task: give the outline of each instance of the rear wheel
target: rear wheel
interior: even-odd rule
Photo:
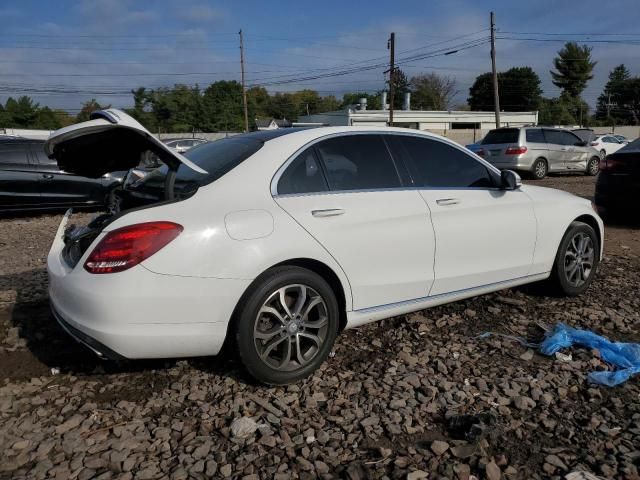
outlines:
[[[555,293],[565,296],[576,296],[584,292],[592,282],[599,260],[599,239],[594,230],[590,225],[580,222],[573,222],[566,232],[559,246],[549,281]]]
[[[587,165],[586,174],[591,176],[595,176],[599,172],[599,168],[600,158],[598,157],[592,157],[589,161]]]
[[[319,367],[329,354],[337,334],[339,321],[339,308],[334,292],[324,279],[312,271],[297,267],[277,267],[270,271],[252,287],[237,320],[235,336],[241,361],[252,376],[263,383],[277,385],[292,383],[309,375]]]
[[[548,172],[548,168],[546,160],[542,158],[538,158],[534,163],[532,167],[531,174],[533,178],[538,180],[542,179],[546,176]]]

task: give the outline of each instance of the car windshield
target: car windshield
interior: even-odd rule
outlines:
[[[183,155],[207,172],[207,174],[201,174],[182,164],[177,169],[174,186],[174,195],[179,198],[189,196],[201,186],[211,183],[223,176],[259,150],[264,143],[261,139],[247,136],[237,136],[198,145],[189,150]],[[159,197],[163,195],[168,169],[167,165],[163,165],[127,187],[132,192]]]
[[[482,141],[482,145],[494,144],[518,143],[519,137],[519,129],[498,129],[490,131],[487,135]]]

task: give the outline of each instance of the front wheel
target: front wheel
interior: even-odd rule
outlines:
[[[589,161],[587,165],[586,174],[590,176],[595,176],[599,172],[599,168],[600,158],[596,157],[592,157]]]
[[[607,154],[605,150],[603,149],[601,150],[600,151],[600,156],[601,160],[604,160]]]
[[[565,296],[576,296],[584,292],[592,282],[599,260],[599,239],[595,231],[590,225],[577,221],[572,223],[566,232],[559,246],[549,281],[556,293]]]
[[[339,307],[333,290],[322,277],[311,271],[297,267],[277,267],[268,272],[252,286],[237,319],[235,337],[241,360],[248,372],[258,381],[272,385],[281,385],[291,383],[308,376],[320,366],[328,356],[337,334],[339,322]]]

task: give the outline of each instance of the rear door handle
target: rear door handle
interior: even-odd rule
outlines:
[[[460,200],[456,198],[446,198],[442,199],[437,199],[436,202],[439,205],[444,206],[451,205],[455,205],[460,203]]]
[[[54,175],[52,174],[43,174],[42,177],[47,180],[52,180],[54,177]]]
[[[315,217],[327,217],[341,215],[345,213],[345,209],[321,209],[319,210],[312,210],[311,214]]]

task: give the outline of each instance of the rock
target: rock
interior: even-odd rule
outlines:
[[[407,480],[416,480],[427,479],[428,477],[428,473],[421,470],[417,470],[411,472],[407,474]]]
[[[493,460],[487,464],[485,468],[485,472],[488,480],[500,480],[502,475],[500,469]]]
[[[220,474],[225,478],[227,478],[231,476],[232,471],[232,467],[230,464],[226,464],[220,468]]]
[[[258,428],[258,424],[252,419],[248,417],[241,417],[234,420],[231,425],[231,431],[233,436],[239,438],[247,438],[251,436],[255,433]]]
[[[519,395],[513,398],[513,403],[515,407],[521,410],[530,410],[536,407],[536,402],[529,397]]]
[[[477,450],[477,446],[474,444],[466,444],[462,445],[458,445],[451,448],[451,451],[454,456],[461,459],[465,459],[470,457],[475,454]]]
[[[449,445],[447,442],[436,440],[431,443],[431,449],[435,454],[439,456],[443,454],[449,449]]]
[[[532,360],[534,355],[534,351],[532,349],[528,349],[522,354],[521,354],[519,358],[522,360],[526,361],[530,361]]]
[[[545,461],[550,464],[560,468],[564,470],[568,470],[567,466],[558,456],[554,455],[548,455],[545,457]]]

